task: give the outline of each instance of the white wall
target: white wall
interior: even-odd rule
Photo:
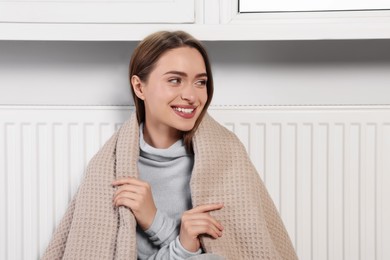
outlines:
[[[390,149],[390,63],[389,40],[354,41],[214,42],[207,42],[215,73],[215,97],[211,113],[228,126],[241,138],[264,180],[284,220],[300,259],[305,260],[339,259],[378,260],[389,259],[390,209],[387,201],[390,182],[388,156]],[[127,77],[128,61],[136,42],[12,42],[0,41],[0,230],[6,230],[0,233],[0,259],[33,259],[44,250],[52,232],[66,208],[66,204],[82,176],[84,167],[90,157],[123,119],[131,100]],[[292,105],[332,105],[328,106],[279,106],[263,107],[260,105]],[[342,107],[333,105],[355,105]],[[20,194],[18,187],[24,187]]]
[[[390,104],[390,53],[388,49],[390,40],[374,40],[346,41],[289,41],[249,42],[206,42],[213,63],[215,79],[215,94],[214,105],[229,104],[233,105],[298,104]],[[135,42],[43,42],[1,41],[0,46],[0,104],[103,105],[127,105],[131,103],[130,91],[128,85],[127,74],[128,64]]]

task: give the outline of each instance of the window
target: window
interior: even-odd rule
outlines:
[[[267,1],[251,0],[239,0],[239,13],[276,12],[282,12],[327,11],[347,11],[370,10],[385,10],[390,9],[390,0],[323,0],[319,0],[315,1],[311,0],[271,0]]]

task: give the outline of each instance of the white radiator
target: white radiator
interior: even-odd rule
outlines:
[[[294,245],[301,260],[341,259],[348,260],[386,260],[390,258],[390,106],[336,107],[211,107],[210,112],[217,120],[236,133],[243,142],[266,185],[283,219]],[[130,107],[58,106],[0,106],[0,259],[38,259],[47,245],[52,233],[65,211],[67,204],[79,185],[87,162],[130,114]]]

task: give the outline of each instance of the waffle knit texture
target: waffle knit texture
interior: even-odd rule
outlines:
[[[236,136],[218,123],[207,114],[202,121],[193,139],[194,165],[190,183],[192,203],[194,207],[198,205],[224,202],[224,208],[210,213],[224,226],[223,236],[217,239],[213,239],[207,236],[200,236],[202,246],[205,252],[215,254],[228,259],[297,259],[294,249],[284,226],[271,198],[249,158],[244,147]],[[123,206],[116,208],[111,204],[115,189],[111,184],[114,179],[122,177],[138,177],[137,163],[139,156],[139,126],[134,112],[131,116],[90,161],[84,179],[55,232],[42,259],[118,259],[122,260],[137,259],[136,234],[136,221],[130,210]]]

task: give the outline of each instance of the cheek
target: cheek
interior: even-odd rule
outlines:
[[[199,98],[201,102],[203,105],[204,106],[208,99],[207,89],[202,89],[202,91],[200,93]]]
[[[158,105],[170,100],[172,96],[174,96],[173,90],[169,88],[163,84],[159,83],[155,83],[154,85],[150,86],[150,88],[148,90],[148,96],[149,102],[154,103],[154,105]]]

